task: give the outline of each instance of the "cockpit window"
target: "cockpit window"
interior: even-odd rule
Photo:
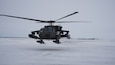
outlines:
[[[49,32],[53,32],[53,28],[52,27],[48,27],[47,30]]]
[[[40,32],[54,32],[54,28],[52,27],[46,27],[48,28],[44,28],[40,29]]]
[[[43,32],[44,30],[44,28],[40,29],[40,32]]]

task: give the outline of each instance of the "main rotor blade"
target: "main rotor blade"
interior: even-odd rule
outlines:
[[[75,14],[79,12],[74,12],[74,13],[67,15],[56,20],[57,21],[70,16]]]
[[[90,23],[90,21],[57,21],[54,23],[77,23],[81,22],[86,23]]]
[[[22,17],[14,16],[8,15],[0,14],[0,16],[3,16],[15,18],[24,19],[29,20],[42,22],[47,22],[45,21],[34,19]]]

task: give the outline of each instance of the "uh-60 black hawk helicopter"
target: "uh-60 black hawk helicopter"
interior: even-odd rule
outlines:
[[[60,43],[59,39],[63,37],[68,37],[66,38],[70,39],[69,31],[67,30],[62,30],[62,26],[57,25],[53,25],[53,23],[60,23],[69,22],[73,22],[71,21],[58,21],[64,18],[68,17],[77,13],[79,12],[74,12],[74,13],[67,15],[58,19],[54,21],[54,20],[47,21],[35,19],[22,17],[8,15],[0,14],[0,16],[4,16],[9,17],[22,19],[35,21],[43,23],[47,23],[51,24],[43,27],[45,28],[41,28],[41,29],[36,31],[32,31],[31,34],[28,35],[30,38],[37,39],[37,42],[41,44],[45,44],[44,43],[43,39],[51,39],[55,41],[52,41],[58,44],[60,44]]]

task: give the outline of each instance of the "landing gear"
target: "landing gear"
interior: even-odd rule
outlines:
[[[41,41],[35,41],[41,44],[45,44],[43,40],[39,40]]]
[[[61,32],[60,31],[58,32],[57,33],[55,40],[53,42],[57,44],[61,44],[61,42],[59,40],[61,36]]]
[[[57,44],[61,44],[62,43],[58,40],[60,39],[56,40],[58,39],[54,40],[53,42]]]

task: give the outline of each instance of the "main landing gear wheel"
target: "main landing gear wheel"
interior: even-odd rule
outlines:
[[[45,44],[43,40],[39,40],[41,41],[35,41],[41,44]]]
[[[61,44],[62,43],[58,40],[54,40],[56,41],[52,41],[57,44]]]

